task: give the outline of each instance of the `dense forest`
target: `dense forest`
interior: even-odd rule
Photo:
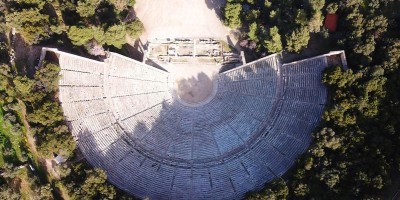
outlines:
[[[399,63],[400,59],[400,13],[400,2],[393,0],[345,0],[339,1],[323,0],[228,0],[224,13],[224,24],[242,31],[241,39],[245,42],[243,48],[249,48],[259,55],[278,52],[288,55],[292,52],[297,52],[301,55],[314,50],[313,43],[321,41],[320,45],[326,45],[323,50],[345,50],[350,69],[346,70],[339,67],[327,69],[322,80],[328,87],[330,91],[329,103],[323,116],[323,121],[313,135],[314,141],[306,154],[301,157],[293,168],[282,179],[278,179],[269,184],[262,190],[249,193],[248,199],[390,199],[394,192],[400,189],[400,151],[398,150],[400,142],[400,102],[398,89],[400,85]],[[338,31],[330,33],[323,28],[324,16],[328,13],[339,15]]]
[[[286,175],[266,185],[263,190],[250,192],[247,199],[388,199],[400,186],[400,153],[398,149],[400,142],[400,75],[399,71],[400,51],[400,2],[396,0],[228,0],[224,10],[223,23],[240,32],[240,45],[253,59],[272,53],[304,56],[320,54],[332,50],[345,50],[350,69],[328,68],[322,80],[330,90],[329,102],[319,128],[313,134],[314,139],[310,148]],[[106,181],[106,174],[101,169],[94,169],[82,161],[82,157],[76,149],[76,145],[63,119],[63,113],[57,98],[58,90],[59,68],[56,63],[46,62],[38,69],[37,62],[31,60],[27,54],[31,53],[34,46],[53,46],[93,56],[102,56],[107,48],[118,50],[143,33],[143,25],[132,13],[135,0],[0,0],[0,199],[132,199]],[[339,15],[339,24],[336,32],[329,32],[322,26],[327,13]],[[49,171],[46,164],[55,155],[62,155],[68,162],[57,166],[54,172]]]
[[[53,46],[89,56],[100,56],[104,55],[105,48],[120,49],[126,44],[137,39],[144,29],[142,23],[134,16],[133,11],[134,0],[34,0],[18,0],[12,1],[0,0],[0,199],[133,199],[107,182],[107,175],[100,169],[94,169],[83,161],[82,156],[76,148],[76,144],[64,121],[63,113],[58,98],[58,85],[60,68],[57,63],[45,62],[39,68],[37,60],[31,60],[32,54],[38,55],[41,46]],[[54,165],[53,157],[59,155],[68,161],[61,165]]]

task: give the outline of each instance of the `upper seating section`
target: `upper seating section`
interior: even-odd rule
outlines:
[[[326,102],[327,90],[321,82],[322,72],[327,66],[326,58],[322,56],[288,64],[282,64],[278,55],[272,55],[222,73],[218,77],[218,89],[214,97],[207,103],[197,106],[188,106],[177,101],[171,91],[169,73],[111,52],[104,63],[60,52],[61,79],[59,86],[60,98],[66,119],[82,153],[91,164],[106,170],[109,180],[122,189],[139,197],[148,197],[154,199],[209,199],[215,197],[223,199],[242,199],[247,191],[261,188],[266,182],[283,175],[293,164],[299,155],[307,149],[311,140],[311,133],[319,123]]]
[[[285,75],[289,76],[293,75],[312,74],[322,74],[325,69],[327,66],[327,58],[324,56],[320,56],[318,57],[312,58],[287,64],[282,65],[282,72],[285,77]]]
[[[84,72],[96,74],[103,74],[104,72],[104,68],[105,64],[102,62],[97,61],[81,57],[71,54],[65,53],[61,53],[59,59],[59,64],[62,70],[66,70]]]
[[[317,104],[325,104],[327,96],[327,92],[324,86],[321,82],[322,74],[327,66],[327,58],[324,56],[317,57],[300,61],[282,65],[282,71],[284,83],[284,93],[283,98],[290,100],[312,103]]]

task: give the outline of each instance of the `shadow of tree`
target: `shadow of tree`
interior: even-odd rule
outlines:
[[[223,18],[222,13],[222,9],[225,5],[226,4],[226,0],[205,0],[205,2],[207,6],[210,10],[214,10],[217,15],[220,19],[221,21]]]

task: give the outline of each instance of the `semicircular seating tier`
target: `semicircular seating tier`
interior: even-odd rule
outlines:
[[[188,106],[181,103],[174,97],[168,73],[112,52],[104,63],[57,51],[62,77],[59,83],[60,98],[66,119],[82,153],[93,166],[103,168],[107,173],[109,181],[124,190],[138,197],[146,197],[156,199],[241,199],[248,191],[262,188],[265,183],[283,175],[309,146],[313,129],[318,125],[326,102],[327,90],[321,83],[322,72],[327,66],[327,59],[323,56],[283,65],[277,55],[272,55],[234,69],[219,74],[217,93],[207,104],[196,106]]]

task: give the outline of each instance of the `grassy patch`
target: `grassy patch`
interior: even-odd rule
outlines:
[[[1,140],[0,146],[0,150],[1,148],[3,152],[5,150],[4,149],[8,143],[11,145],[11,149],[15,152],[13,152],[14,155],[17,160],[23,160],[22,149],[24,147],[20,146],[24,144],[24,137],[22,132],[23,130],[19,132],[14,132],[12,129],[12,125],[4,120],[4,114],[2,109],[0,109],[0,142]],[[4,152],[1,154],[0,161],[0,166],[4,165],[5,159]],[[0,104],[0,108],[4,105]]]

